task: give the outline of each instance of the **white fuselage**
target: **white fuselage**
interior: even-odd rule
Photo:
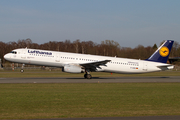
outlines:
[[[62,68],[63,67],[68,64],[77,65],[84,63],[91,63],[104,60],[112,60],[105,65],[100,66],[101,68],[102,69],[97,69],[97,71],[107,72],[124,73],[141,73],[152,72],[156,71],[165,70],[169,68],[167,67],[157,67],[160,66],[166,66],[170,64],[158,63],[160,62],[154,62],[143,60],[128,59],[115,57],[100,56],[96,55],[81,54],[64,52],[60,52],[44,50],[32,49],[15,49],[16,54],[10,53],[6,54],[4,57],[6,60],[17,63],[21,63],[28,64],[45,66],[58,67]],[[171,68],[170,66],[169,69]]]

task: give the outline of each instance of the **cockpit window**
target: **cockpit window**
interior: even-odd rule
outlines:
[[[9,53],[16,54],[18,53],[16,51],[12,51]]]

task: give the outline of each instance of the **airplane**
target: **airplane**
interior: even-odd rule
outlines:
[[[85,73],[83,78],[91,79],[92,77],[90,73],[91,72],[100,72],[121,73],[128,73],[126,74],[141,73],[153,72],[172,69],[175,67],[173,65],[169,64],[167,64],[167,62],[172,46],[174,42],[173,40],[166,40],[148,59],[144,60],[131,59],[115,57],[111,57],[95,55],[81,54],[77,53],[61,52],[45,50],[35,49],[24,48],[16,49],[11,52],[4,55],[5,59],[11,62],[18,63],[36,65],[54,67],[62,68],[63,73],[64,72],[71,73]],[[23,68],[20,72],[24,72]]]

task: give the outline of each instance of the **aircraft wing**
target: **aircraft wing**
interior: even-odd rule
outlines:
[[[100,65],[101,66],[106,66],[107,63],[111,61],[112,60],[105,60],[101,61],[88,63],[83,63],[78,65],[85,67],[83,68],[88,69],[91,71],[96,71],[97,68],[101,69]]]

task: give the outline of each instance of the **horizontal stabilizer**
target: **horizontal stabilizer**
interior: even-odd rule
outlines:
[[[156,66],[162,70],[170,70],[174,68],[174,66],[169,64],[165,65]]]

